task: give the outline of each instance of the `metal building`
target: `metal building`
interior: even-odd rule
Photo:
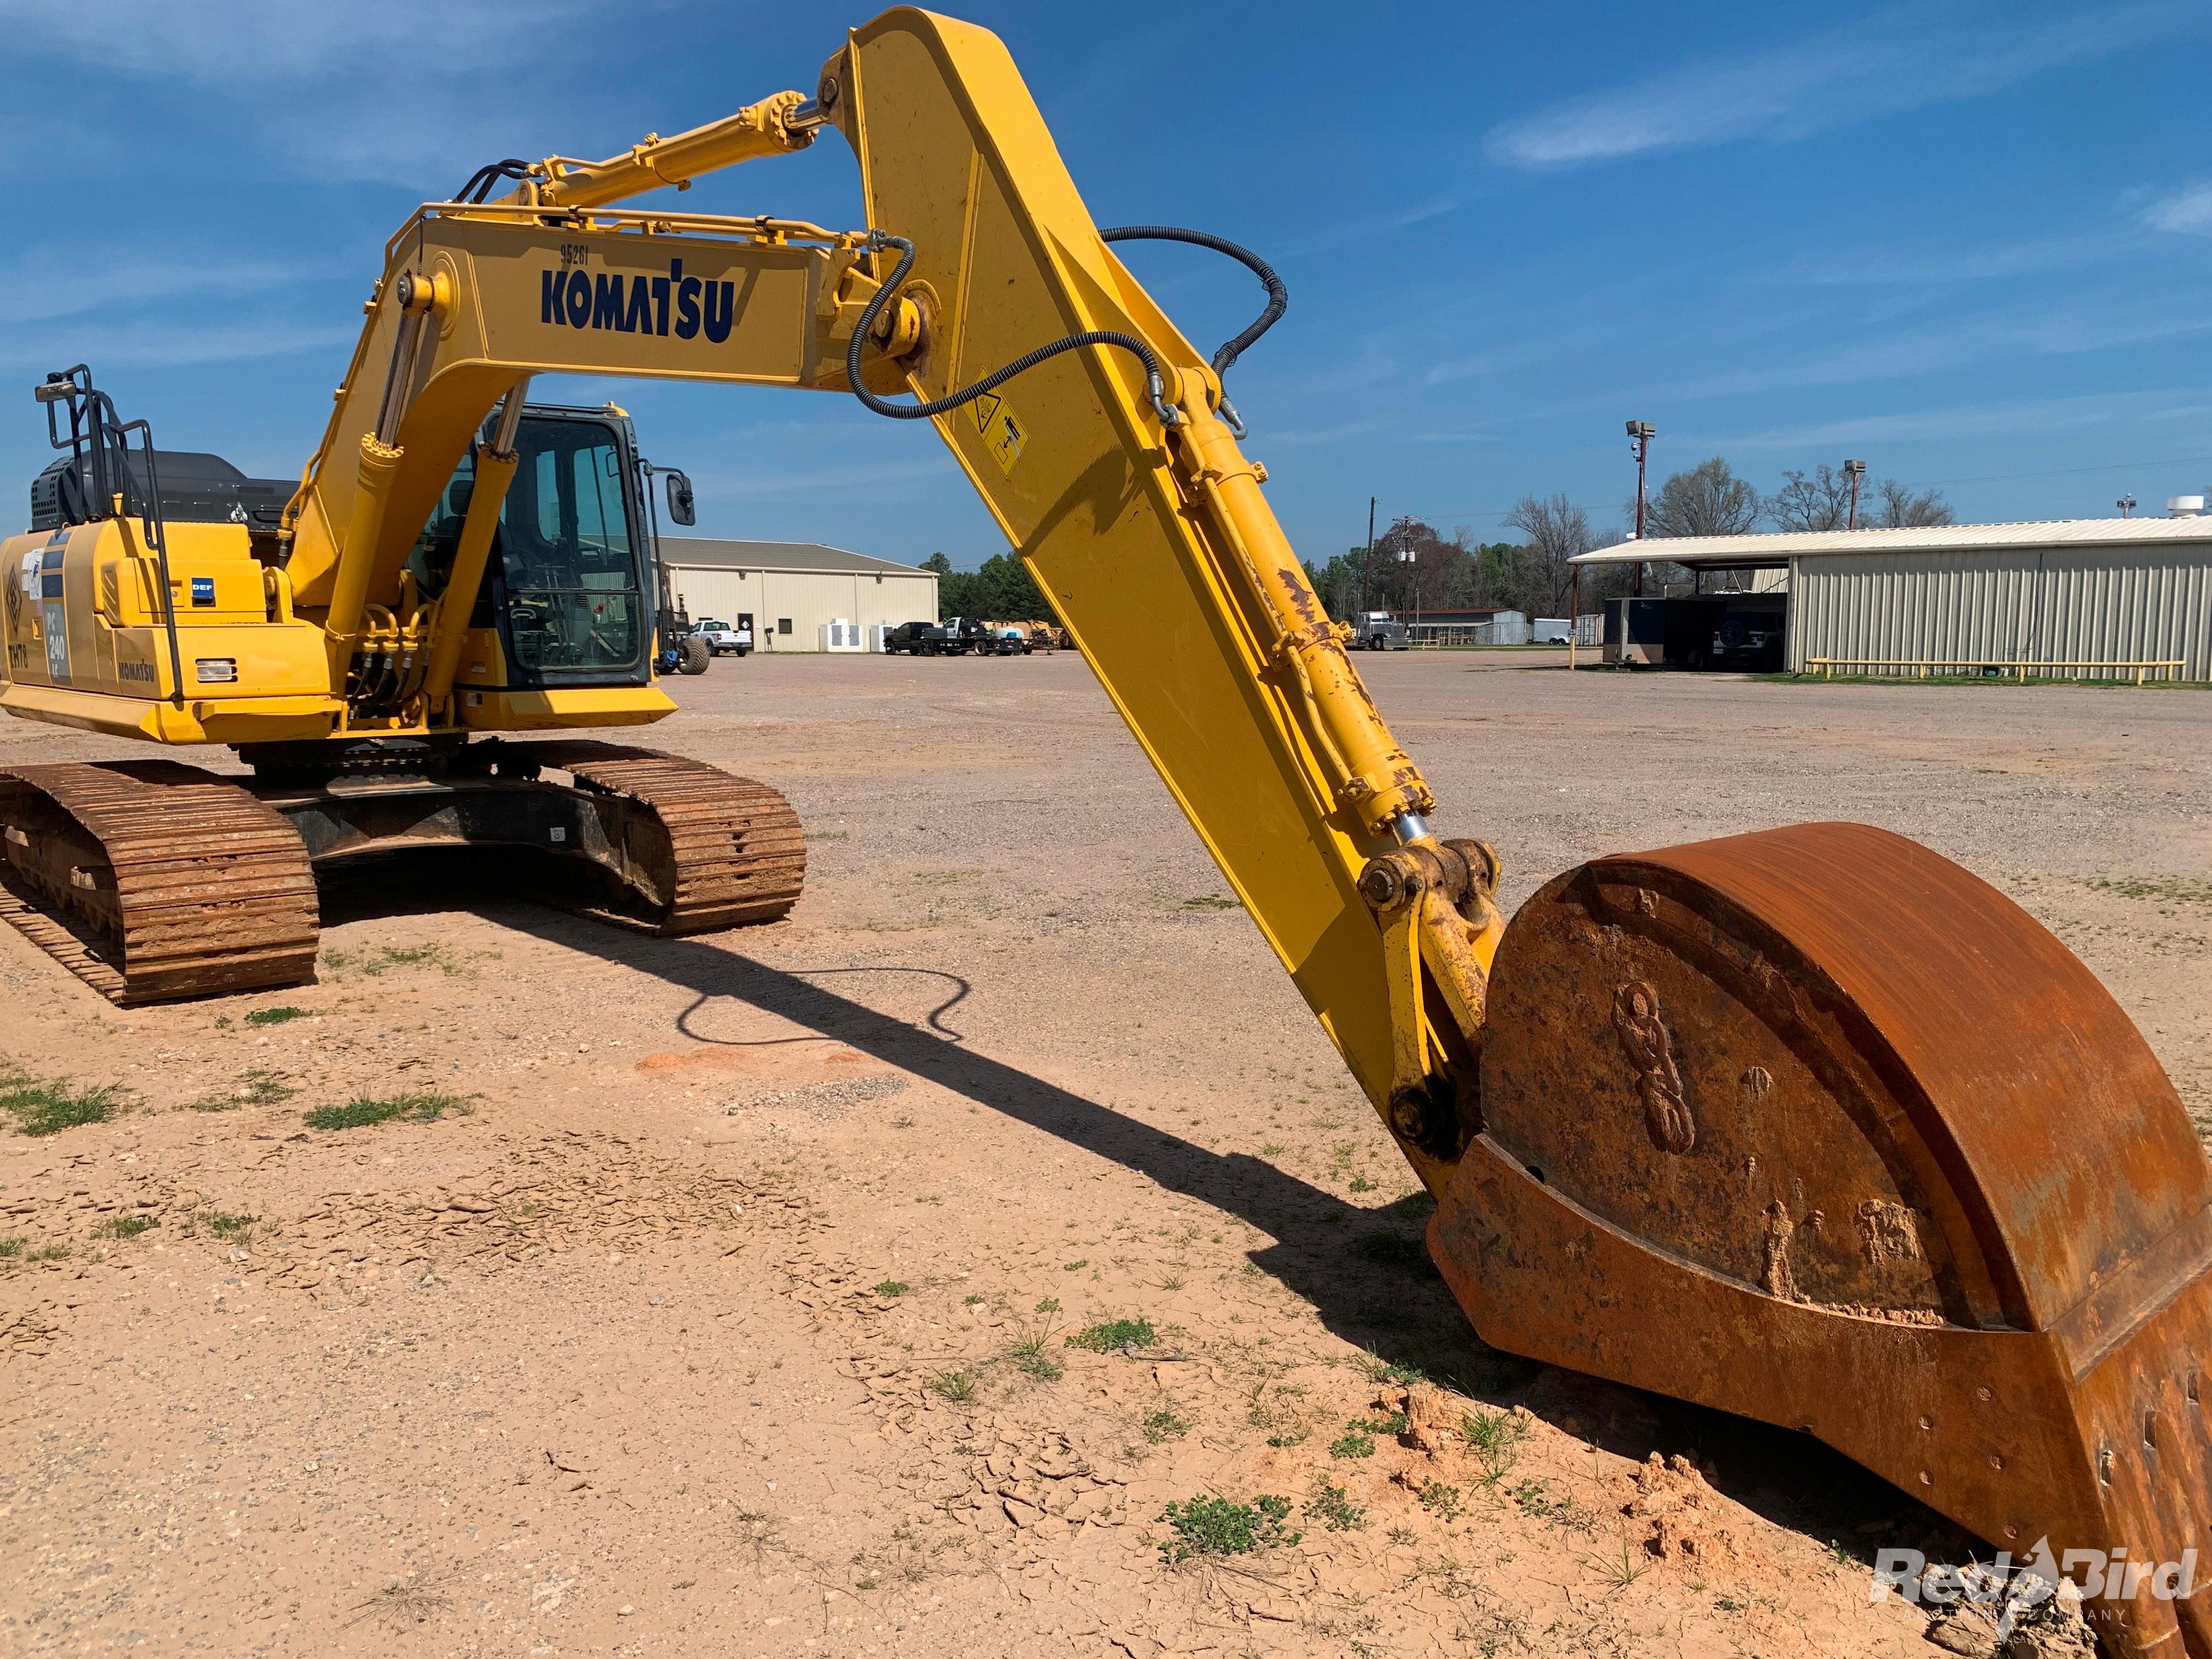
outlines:
[[[1891,675],[1980,673],[2212,680],[2212,517],[2179,516],[1658,539],[1606,548],[1577,558],[1577,566],[1665,562],[1686,568],[1700,589],[1718,572],[1753,572],[1750,586],[1787,590],[1786,659],[1791,672]]]
[[[772,652],[821,651],[830,623],[854,623],[862,641],[874,639],[877,627],[938,617],[938,577],[934,572],[820,544],[663,536],[661,545],[678,603],[696,622],[709,618],[734,623],[740,615],[752,617],[757,649]]]

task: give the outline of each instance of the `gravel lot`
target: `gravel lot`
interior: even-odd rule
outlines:
[[[330,896],[320,983],[285,993],[119,1012],[0,931],[0,1054],[31,1074],[121,1088],[109,1121],[1,1144],[0,1297],[0,1650],[354,1654],[1921,1653],[1921,1620],[1898,1603],[1869,1607],[1863,1555],[1877,1541],[1966,1547],[1906,1499],[1806,1442],[1511,1360],[1477,1344],[1416,1248],[1422,1206],[1391,1146],[1079,657],[995,659],[744,659],[670,685],[682,712],[638,739],[775,783],[810,826],[808,891],[787,923],[697,940],[641,939],[544,908],[474,875]],[[1723,677],[1564,673],[1550,653],[1363,657],[1376,698],[1440,794],[1439,830],[1488,838],[1504,856],[1508,907],[1579,859],[1809,818],[1858,818],[1915,836],[2009,891],[2085,957],[2140,1023],[2202,1123],[2212,1107],[2212,697],[2191,690],[1778,685]],[[1284,1497],[1285,1539],[1255,1553],[1167,1564],[1170,1501]],[[1389,1413],[1411,1367],[1442,1382],[1498,1449],[1433,1456],[1350,1426]],[[144,749],[6,720],[0,761],[119,757]],[[308,1109],[408,1092],[428,1103],[369,1127],[310,1128]],[[1103,1352],[1066,1340],[1115,1319],[1150,1327]]]

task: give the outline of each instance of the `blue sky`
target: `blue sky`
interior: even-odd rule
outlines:
[[[1364,536],[1368,499],[1492,539],[1516,496],[1564,489],[1608,526],[1633,485],[1623,421],[1652,420],[1660,473],[1718,452],[1765,489],[1787,468],[1863,456],[1875,475],[1938,485],[1968,520],[2108,514],[2128,489],[2149,507],[2212,481],[2212,104],[2205,98],[2212,8],[2196,3],[1602,7],[979,4],[963,13],[1006,38],[1099,222],[1182,222],[1247,241],[1285,274],[1291,313],[1231,376],[1280,517],[1306,556],[1320,561]],[[483,160],[610,153],[812,78],[860,11],[800,5],[253,0],[0,0],[0,174],[16,232],[0,267],[0,471],[23,486],[48,457],[31,382],[80,359],[170,447],[213,449],[257,474],[295,475],[319,435],[386,238],[418,201],[447,195]],[[934,436],[830,397],[628,382],[568,383],[563,395],[629,407],[649,453],[695,476],[703,533],[823,541],[909,561],[941,548],[965,568],[1002,545]],[[804,155],[704,181],[686,207],[855,222],[855,165],[834,133]],[[1195,341],[1225,338],[1256,310],[1257,289],[1241,269],[1192,249],[1145,246],[1124,255]]]

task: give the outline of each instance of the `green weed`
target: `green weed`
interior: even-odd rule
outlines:
[[[1340,1532],[1363,1528],[1366,1522],[1365,1509],[1350,1503],[1346,1489],[1323,1480],[1304,1507],[1306,1516],[1321,1522],[1328,1531]]]
[[[1065,1339],[1066,1346],[1081,1348],[1097,1352],[1124,1352],[1131,1348],[1150,1346],[1157,1341],[1157,1332],[1148,1319],[1139,1317],[1132,1319],[1120,1319],[1092,1325]]]
[[[975,1398],[977,1392],[976,1380],[963,1369],[941,1373],[929,1380],[928,1387],[949,1402],[963,1403]]]
[[[1439,1520],[1448,1523],[1458,1517],[1462,1509],[1462,1494],[1459,1488],[1431,1480],[1424,1485],[1417,1493],[1419,1502]]]
[[[273,1026],[306,1017],[308,1012],[289,1005],[251,1011],[244,1016],[245,1023],[250,1026],[258,1027]]]
[[[1243,908],[1241,901],[1234,897],[1219,896],[1197,896],[1183,899],[1179,908],[1187,911],[1222,911],[1239,909]]]
[[[1373,1456],[1377,1447],[1373,1434],[1362,1425],[1354,1424],[1328,1446],[1331,1457],[1338,1459],[1363,1459]]]
[[[444,1093],[408,1093],[383,1099],[359,1097],[343,1105],[319,1107],[305,1113],[305,1122],[313,1129],[332,1131],[356,1128],[395,1121],[422,1122],[434,1121],[447,1113],[466,1110],[463,1098]]]
[[[38,1079],[0,1060],[0,1111],[14,1115],[19,1134],[37,1137],[51,1136],[67,1129],[108,1121],[125,1103],[123,1089],[114,1084],[81,1087],[59,1080]]]
[[[246,1236],[258,1219],[255,1216],[210,1210],[199,1212],[195,1218],[196,1224],[205,1228],[214,1237],[229,1239]]]
[[[1011,1345],[1010,1354],[1017,1369],[1035,1380],[1045,1382],[1056,1381],[1064,1374],[1065,1366],[1047,1350],[1060,1306],[1055,1297],[1041,1299],[1034,1309],[1035,1322]]]
[[[1194,1425],[1191,1421],[1178,1416],[1170,1402],[1147,1412],[1141,1421],[1146,1441],[1158,1444],[1170,1439],[1179,1439],[1188,1433]]]
[[[1517,1462],[1519,1445],[1526,1432],[1524,1425],[1508,1411],[1489,1412],[1479,1409],[1462,1416],[1458,1430],[1483,1468],[1483,1485],[1493,1487]]]
[[[1377,1384],[1396,1387],[1411,1387],[1428,1381],[1426,1374],[1417,1366],[1384,1360],[1370,1350],[1363,1353],[1360,1364],[1363,1373],[1369,1381]]]
[[[912,1287],[907,1282],[887,1279],[873,1286],[875,1294],[888,1298],[896,1298],[908,1294]]]
[[[1200,1496],[1182,1503],[1170,1502],[1158,1519],[1169,1523],[1172,1535],[1159,1545],[1163,1563],[1172,1565],[1194,1557],[1215,1557],[1252,1553],[1297,1543],[1304,1534],[1285,1528],[1291,1507],[1286,1499],[1262,1494],[1249,1504],[1234,1504],[1218,1497]]]
[[[99,1224],[95,1231],[99,1236],[125,1240],[138,1237],[159,1225],[158,1218],[151,1216],[112,1217]]]

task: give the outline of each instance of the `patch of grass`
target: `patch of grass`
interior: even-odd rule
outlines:
[[[1262,1143],[1259,1150],[1260,1155],[1263,1157],[1273,1157],[1280,1155],[1288,1149],[1284,1143],[1271,1141]]]
[[[1402,1411],[1395,1411],[1376,1417],[1364,1425],[1379,1437],[1398,1438],[1407,1433],[1411,1426],[1408,1413]]]
[[[1151,1346],[1157,1341],[1157,1331],[1148,1319],[1140,1317],[1121,1319],[1094,1324],[1065,1339],[1066,1346],[1081,1348],[1097,1352],[1124,1352],[1133,1347]]]
[[[357,974],[375,978],[399,967],[423,967],[434,969],[451,977],[467,972],[471,963],[500,956],[497,951],[477,951],[464,959],[456,957],[449,947],[439,942],[410,947],[384,946],[358,951],[327,948],[321,952],[319,964],[338,976]]]
[[[246,1236],[258,1219],[256,1216],[210,1210],[199,1212],[195,1218],[196,1224],[204,1227],[216,1238],[234,1239]]]
[[[981,1293],[970,1293],[963,1297],[963,1305],[969,1306],[979,1305],[986,1302],[988,1298]]]
[[[1639,1562],[1633,1556],[1626,1539],[1620,1539],[1617,1554],[1609,1553],[1585,1563],[1594,1568],[1615,1589],[1625,1589],[1632,1584],[1650,1570],[1649,1560]]]
[[[244,1017],[246,1024],[255,1027],[274,1026],[307,1016],[307,1011],[289,1006],[282,1006],[248,1012]]]
[[[1365,1351],[1359,1361],[1363,1374],[1370,1382],[1381,1385],[1407,1388],[1429,1381],[1426,1373],[1415,1365],[1384,1360],[1371,1351]]]
[[[1010,1354],[1016,1369],[1034,1380],[1043,1382],[1057,1381],[1065,1372],[1065,1365],[1047,1350],[1060,1306],[1056,1298],[1041,1298],[1034,1309],[1034,1322],[1011,1345]]]
[[[58,1243],[33,1248],[27,1237],[14,1236],[0,1240],[0,1263],[26,1262],[30,1263],[59,1261],[67,1258],[71,1251],[66,1243]]]
[[[20,1259],[23,1256],[28,1243],[27,1238],[23,1236],[13,1236],[0,1239],[0,1261],[12,1261]]]
[[[2130,898],[2159,900],[2212,906],[2212,883],[2173,877],[2151,877],[2148,878],[2091,878],[2087,884],[2094,889]]]
[[[1422,1271],[1429,1265],[1425,1247],[1420,1240],[1391,1230],[1374,1230],[1364,1233],[1351,1242],[1349,1248],[1352,1254],[1375,1264],[1415,1272]]]
[[[1520,1443],[1525,1436],[1525,1425],[1508,1411],[1490,1412],[1479,1409],[1462,1416],[1458,1430],[1483,1469],[1482,1482],[1486,1486],[1494,1486],[1516,1464]]]
[[[96,1235],[122,1240],[136,1238],[153,1230],[160,1224],[157,1218],[150,1216],[118,1216],[108,1218],[95,1228]]]
[[[878,1283],[873,1288],[875,1294],[888,1298],[896,1298],[908,1294],[913,1287],[908,1283],[890,1279]]]
[[[1062,1264],[1062,1272],[1078,1272],[1090,1265],[1088,1258]]]
[[[69,1128],[107,1121],[125,1103],[123,1089],[113,1084],[80,1087],[62,1080],[38,1079],[0,1060],[0,1111],[14,1115],[18,1133],[36,1137],[52,1136]]]
[[[1459,1488],[1432,1480],[1425,1484],[1417,1493],[1418,1500],[1439,1521],[1449,1523],[1458,1517],[1462,1510],[1462,1494]]]
[[[299,1091],[274,1073],[261,1068],[246,1071],[230,1093],[208,1096],[189,1103],[189,1109],[202,1112],[222,1112],[250,1105],[270,1105],[281,1103],[295,1096]]]
[[[447,1113],[465,1110],[465,1102],[459,1097],[439,1093],[408,1093],[380,1099],[360,1096],[343,1105],[319,1107],[306,1113],[303,1120],[311,1129],[331,1131],[351,1129],[396,1121],[422,1122],[435,1121]]]
[[[1304,1512],[1310,1518],[1317,1520],[1330,1532],[1343,1532],[1363,1528],[1366,1523],[1366,1510],[1351,1503],[1346,1488],[1322,1480],[1313,1496],[1304,1506]]]
[[[939,1374],[929,1380],[928,1387],[943,1398],[953,1403],[963,1403],[974,1399],[978,1390],[975,1378],[964,1370],[957,1370]]]
[[[1172,1534],[1159,1545],[1163,1563],[1173,1565],[1194,1557],[1218,1557],[1253,1553],[1298,1543],[1304,1534],[1285,1528],[1291,1508],[1287,1499],[1262,1494],[1248,1504],[1235,1504],[1219,1497],[1199,1496],[1185,1502],[1170,1502],[1157,1519],[1169,1523]]]
[[[1376,1445],[1373,1433],[1362,1425],[1354,1424],[1330,1444],[1328,1449],[1331,1457],[1338,1459],[1364,1459],[1375,1455]]]
[[[1232,896],[1188,896],[1182,901],[1179,908],[1188,911],[1223,911],[1243,908],[1241,901]]]
[[[1377,1184],[1364,1175],[1353,1176],[1348,1184],[1348,1191],[1356,1194],[1362,1194],[1376,1189]]]

